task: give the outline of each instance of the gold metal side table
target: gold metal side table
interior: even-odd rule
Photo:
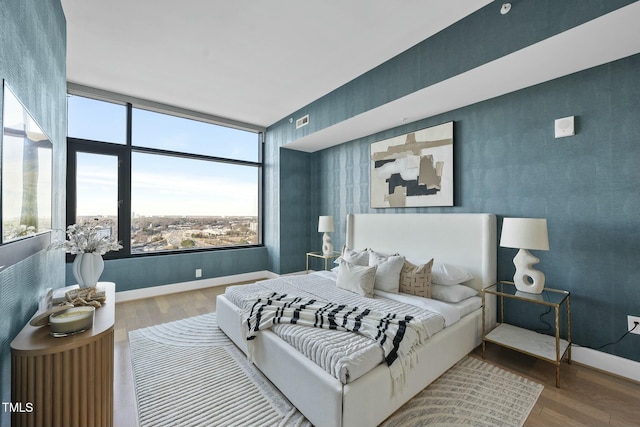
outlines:
[[[566,353],[568,363],[571,363],[571,327],[570,304],[570,291],[545,288],[541,294],[534,294],[518,291],[513,282],[501,281],[484,289],[482,294],[483,306],[482,356],[485,357],[485,348],[486,342],[494,343],[532,356],[556,365],[556,387],[559,387],[561,361]],[[504,298],[519,300],[527,303],[536,304],[553,308],[555,312],[555,336],[540,333],[505,323],[504,318]],[[486,293],[496,295],[500,300],[500,322],[497,327],[488,333],[485,329],[485,306],[484,302]],[[566,321],[567,333],[565,338],[560,337],[560,309],[564,304],[566,311]]]
[[[306,252],[306,273],[309,274],[309,260],[311,256],[317,258],[324,259],[324,269],[327,270],[329,269],[329,261],[337,258],[341,255],[338,251],[328,255],[325,255],[321,252]]]

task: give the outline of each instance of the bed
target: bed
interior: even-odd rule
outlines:
[[[481,343],[482,325],[482,310],[478,309],[431,337],[417,349],[417,361],[402,388],[394,390],[388,365],[382,363],[355,380],[346,384],[329,374],[270,330],[261,331],[252,342],[252,357],[255,364],[290,401],[316,426],[376,426],[421,390],[433,381]],[[412,259],[425,259],[429,258],[465,269],[474,276],[464,284],[480,291],[496,282],[496,217],[491,214],[349,214],[347,218],[346,248],[374,248],[379,252],[398,253]],[[241,328],[242,310],[223,294],[217,297],[217,317],[219,326],[244,352],[249,352]],[[486,326],[491,329],[495,324],[495,300],[487,295]]]

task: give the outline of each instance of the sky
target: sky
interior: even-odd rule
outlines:
[[[258,216],[258,171],[256,167],[182,158],[148,153],[134,152],[132,156],[132,212],[136,215],[148,216],[157,215],[202,216]],[[259,141],[256,133],[248,132],[165,115],[138,109],[133,110],[132,145],[258,162]],[[112,156],[84,153],[78,153],[77,173],[78,189],[77,216],[99,215],[115,215],[117,211],[117,158]],[[126,111],[125,106],[69,96],[69,136],[87,139],[96,139],[117,143],[125,143],[125,129]]]

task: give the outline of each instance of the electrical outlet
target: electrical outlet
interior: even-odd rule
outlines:
[[[628,320],[628,331],[631,331],[634,327],[637,322],[639,324],[635,328],[631,333],[640,335],[640,316],[633,316],[629,315],[627,316]]]
[[[202,269],[196,269],[195,272],[195,277],[197,278],[201,278],[202,276]]]

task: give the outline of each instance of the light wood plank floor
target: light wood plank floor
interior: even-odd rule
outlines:
[[[525,423],[525,427],[580,426],[640,426],[640,385],[576,364],[563,363],[561,367],[561,388],[555,388],[555,369],[553,365],[492,344],[487,344],[486,362],[492,363],[542,384],[545,388]],[[115,401],[114,426],[134,426],[138,423],[129,353],[128,332],[135,329],[168,322],[215,311],[216,296],[224,292],[223,286],[116,304],[115,359]],[[481,358],[481,352],[479,347],[470,355]]]

